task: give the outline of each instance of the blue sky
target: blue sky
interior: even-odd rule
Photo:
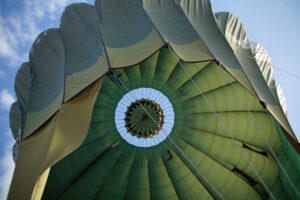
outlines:
[[[34,40],[39,33],[48,28],[59,26],[59,19],[64,7],[69,4],[76,2],[76,0],[50,0],[46,1],[36,0],[27,1],[21,0],[1,0],[0,3],[0,199],[5,199],[13,171],[14,165],[11,154],[11,148],[14,142],[10,132],[8,116],[10,106],[15,100],[15,96],[13,88],[15,75],[17,70],[22,62],[28,61],[28,53]],[[246,27],[250,40],[260,43],[268,52],[271,57],[274,66],[295,74],[300,75],[299,61],[297,60],[300,56],[299,50],[300,40],[299,36],[300,30],[300,15],[299,11],[300,5],[300,1],[296,0],[267,0],[263,1],[259,0],[246,1],[236,0],[211,0],[215,11],[230,11],[240,18]],[[300,100],[299,88],[300,84],[300,80],[275,69],[274,71],[276,80],[282,87],[286,97],[289,120],[298,138],[300,138],[300,129],[299,118],[300,108],[299,104]],[[84,2],[92,3],[94,1],[88,0]]]

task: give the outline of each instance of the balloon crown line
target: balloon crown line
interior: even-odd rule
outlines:
[[[139,138],[151,138],[155,135],[161,130],[164,123],[164,116],[163,111],[160,106],[159,104],[152,100],[142,98],[131,103],[127,108],[127,110],[125,114],[125,126],[127,130],[130,134]],[[144,110],[147,110],[147,115]],[[153,120],[154,118],[155,122]]]

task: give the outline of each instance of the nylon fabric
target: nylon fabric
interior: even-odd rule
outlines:
[[[282,144],[282,146],[281,150],[278,154],[279,159],[292,181],[295,185],[299,192],[300,184],[300,160],[299,153],[295,151],[294,147],[293,147],[287,139],[281,128],[279,123],[276,122],[276,127],[278,135]],[[282,194],[279,194],[283,197],[280,199],[297,199],[298,197],[294,190],[290,187],[290,183],[288,181],[286,177],[283,173],[280,169],[276,184],[274,184],[274,192],[277,192],[277,190],[282,191]]]
[[[119,1],[99,0],[95,0],[95,7],[98,19],[100,29],[111,67],[116,68],[134,65],[145,59],[159,49],[165,43],[157,32],[144,10],[141,6],[138,1],[134,0]]]
[[[283,90],[279,83],[276,82],[275,85],[276,89],[276,93],[274,92],[278,98],[282,109],[284,113],[286,116],[287,118],[288,116],[288,112],[287,108],[286,99],[284,95]]]
[[[40,111],[56,100],[63,89],[64,81],[64,67],[65,59],[64,44],[58,29],[49,29],[40,34],[35,41],[31,49],[29,54],[31,65],[31,69],[34,77],[30,94],[30,99],[27,111],[31,113]]]
[[[101,36],[98,30],[97,18],[94,7],[88,4],[82,3],[78,4],[73,4],[65,8],[60,21],[60,29],[64,43],[66,56],[65,71],[65,89],[64,100],[65,102],[77,94],[86,87],[104,74],[108,69],[108,65],[104,51]]]
[[[172,1],[146,0],[142,2],[132,0],[112,2],[111,1],[95,1],[95,7],[84,3],[69,5],[61,16],[60,30],[49,29],[38,37],[32,48],[30,56],[30,63],[24,64],[25,73],[19,73],[21,77],[16,80],[16,91],[21,107],[23,119],[21,126],[22,139],[30,135],[58,110],[62,103],[63,98],[65,103],[98,78],[108,71],[109,67],[117,68],[135,65],[156,52],[167,40],[175,52],[181,59],[191,62],[215,59],[221,62],[229,73],[236,79],[253,95],[259,98],[269,105],[268,109],[288,132],[295,138],[286,118],[281,110],[272,101],[269,90],[261,77],[259,81],[255,80],[257,70],[247,66],[255,61],[244,59],[251,55],[247,52],[240,52],[241,47],[249,45],[247,40],[246,33],[238,19],[232,21],[217,19],[212,9],[210,2],[206,0],[200,1],[189,0],[181,1]],[[226,32],[222,24],[231,22],[230,30],[235,31],[238,36],[244,40],[238,40],[234,37],[228,36],[230,31]],[[285,102],[279,89],[276,89],[281,102]],[[59,81],[51,81],[49,77],[59,77]],[[46,87],[45,84],[51,82],[51,87]],[[32,80],[33,75],[42,74],[34,77],[39,77]],[[177,26],[183,27],[178,30]],[[237,42],[237,46],[232,44]],[[42,45],[38,44],[41,40]],[[53,48],[49,48],[52,44]]]
[[[32,136],[22,141],[19,145],[18,157],[16,162],[16,166],[8,197],[8,199],[33,199],[35,185],[36,185],[39,178],[45,171],[47,169],[64,157],[76,149],[84,140],[88,131],[93,106],[101,84],[101,80],[98,80],[90,90],[80,96],[65,104],[57,114]]]
[[[27,81],[34,77],[30,86],[30,91],[25,92],[29,94],[27,105],[22,105],[26,114],[24,129],[22,136],[22,140],[30,135],[30,134],[38,128],[46,121],[59,109],[63,99],[64,73],[64,61],[65,63],[64,45],[58,29],[48,29],[39,35],[35,41],[30,51],[29,58],[30,56],[30,67],[32,74],[27,71],[26,78],[23,80],[28,83],[23,85],[26,87],[29,83]],[[19,86],[19,78],[17,78],[15,86]],[[26,95],[22,95],[25,101]]]
[[[209,0],[115,0],[96,0],[94,6],[83,3],[68,5],[62,15],[59,29],[49,29],[40,34],[35,41],[29,55],[30,61],[22,64],[16,76],[15,89],[18,100],[12,105],[10,113],[10,124],[12,132],[17,142],[13,151],[17,163],[8,199],[199,199],[269,199],[271,194],[278,199],[295,199],[297,195],[289,182],[288,177],[271,155],[270,150],[260,132],[264,135],[295,185],[300,188],[299,150],[297,141],[287,119],[283,94],[273,78],[270,58],[262,47],[249,42],[246,30],[241,21],[232,14],[224,12],[215,14]],[[119,101],[128,91],[142,87],[156,89],[165,95],[170,101],[175,113],[175,121],[171,132],[167,139],[158,144],[148,148],[140,148],[126,142],[117,130],[114,118],[116,107]],[[253,172],[254,167],[259,175]],[[266,188],[272,189],[269,194]]]
[[[273,95],[260,69],[258,64],[255,60],[255,58],[251,50],[249,41],[247,33],[245,28],[239,19],[235,16],[230,13],[226,12],[222,12],[216,14],[217,19],[219,19],[219,23],[222,31],[228,41],[233,49],[235,54],[241,65],[248,79],[255,90],[260,100],[264,102],[269,110],[280,123],[289,133],[292,137],[296,138],[280,105],[277,95]]]
[[[183,60],[192,62],[206,60],[211,60],[215,58],[212,55],[209,50],[203,42],[186,17],[183,12],[179,5],[175,1],[171,0],[143,0],[143,6],[145,10],[148,14],[155,25],[159,32],[163,37],[172,47],[176,53]]]
[[[16,96],[24,113],[27,112],[28,107],[30,90],[32,83],[33,75],[31,69],[31,63],[29,62],[24,62],[20,67],[16,75],[15,80],[14,88],[15,90]]]
[[[15,80],[14,88],[15,90],[16,96],[18,100],[12,105],[10,113],[10,124],[13,135],[16,140],[17,140],[17,135],[19,135],[18,141],[19,140],[20,140],[22,136],[21,136],[24,130],[24,126],[26,117],[26,113],[28,108],[28,104],[30,99],[30,92],[33,76],[31,69],[31,65],[30,62],[24,62],[19,69],[16,75]]]
[[[44,188],[46,184],[47,179],[50,171],[50,168],[49,168],[45,170],[39,178],[34,188],[32,199],[35,200],[40,200],[42,197],[42,193],[43,195]]]
[[[21,139],[21,135],[22,119],[22,113],[20,103],[17,101],[12,104],[9,115],[10,122],[10,126],[12,133],[12,134],[16,141],[19,141]]]
[[[288,113],[287,108],[286,101],[282,90],[279,84],[275,81],[274,76],[273,69],[270,56],[268,54],[264,48],[259,44],[254,42],[250,42],[250,45],[252,53],[265,79],[274,97],[279,101],[282,108],[286,116],[288,116],[287,113]]]
[[[250,44],[246,30],[243,25],[241,21],[236,17],[230,13],[226,12],[216,13],[216,18],[219,19],[220,24],[222,28],[221,29],[227,40],[233,49],[235,54],[241,65],[246,75],[256,91],[259,98],[266,103],[270,105],[276,105],[277,103],[275,100],[266,84],[265,80],[257,64],[253,58],[252,52],[250,48]]]
[[[213,12],[212,7],[210,2],[206,0],[199,1],[193,0],[185,0],[179,2],[185,14],[194,28],[201,37],[203,41],[206,45],[213,55],[215,59],[222,62],[222,64],[226,67],[227,71],[235,77],[245,88],[255,96],[256,96],[255,92],[249,81],[243,71],[239,63],[234,54],[232,49],[226,40],[223,34],[219,29],[219,26],[216,21],[215,16]]]
[[[219,198],[211,189],[175,147],[167,139],[156,146],[148,148],[139,148],[128,144],[117,132],[114,122],[114,111],[118,102],[127,92],[115,78],[115,74],[129,90],[141,87],[152,87],[164,93],[172,103],[176,117],[174,126],[170,136],[190,159],[226,199],[258,199],[266,197],[267,195],[245,160],[241,159],[241,154],[219,124],[214,116],[190,83],[189,79],[182,75],[182,68],[178,65],[179,61],[185,65],[199,85],[208,96],[210,101],[215,102],[216,110],[239,143],[243,151],[258,170],[260,175],[269,187],[274,184],[278,170],[277,166],[273,158],[268,154],[268,149],[262,139],[257,134],[256,128],[248,116],[246,110],[242,109],[242,104],[229,86],[228,80],[215,62],[186,63],[173,54],[170,49],[162,48],[161,50],[143,62],[133,67],[115,70],[113,75],[106,75],[95,104],[89,131],[83,144],[75,151],[52,167],[46,186],[43,198],[48,199],[96,199],[122,199],[133,195],[137,191],[137,197],[142,197],[146,199],[159,198],[186,199],[190,198],[203,199]],[[257,121],[262,122],[258,125],[264,130],[273,148],[278,152],[280,148],[280,141],[276,134],[275,125],[269,115],[260,105],[258,101],[237,82],[235,82],[241,92],[243,99],[248,102]],[[253,186],[240,174],[234,171],[236,167],[257,183]],[[216,101],[222,94],[228,96],[222,101]],[[189,192],[185,191],[188,184]],[[141,180],[136,184],[135,179]],[[139,182],[143,182],[139,187]],[[233,106],[237,103],[237,107]],[[76,191],[80,191],[79,195]]]

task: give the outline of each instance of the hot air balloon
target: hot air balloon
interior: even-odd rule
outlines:
[[[32,45],[29,56],[29,61],[22,64],[16,76],[15,85],[17,100],[11,107],[10,116],[11,129],[16,141],[14,156],[16,165],[8,199],[296,199],[300,198],[300,148],[288,121],[285,100],[279,85],[274,81],[270,57],[262,46],[249,40],[245,27],[237,17],[227,12],[214,13],[209,0],[96,0],[94,5],[80,3],[67,6],[62,14],[59,29],[51,28],[41,33]]]

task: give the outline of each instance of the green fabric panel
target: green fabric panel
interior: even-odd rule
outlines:
[[[246,75],[253,86],[258,95],[261,100],[268,104],[273,105],[277,105],[278,103],[274,98],[256,62],[253,58],[254,57],[250,48],[250,44],[246,30],[241,21],[237,17],[230,13],[226,12],[216,13],[216,18],[219,19],[220,24],[222,28],[223,33],[230,44]]]
[[[278,98],[280,105],[280,106],[282,109],[286,117],[288,117],[288,112],[287,108],[286,99],[283,92],[282,88],[279,83],[275,82],[275,88],[272,88],[271,90],[273,94],[276,98]]]
[[[192,25],[215,58],[220,61],[233,76],[249,91],[254,95],[256,95],[252,86],[251,85],[242,69],[242,67],[235,55],[233,50],[220,29],[213,11],[210,1],[206,0],[187,0],[185,1],[181,1],[180,5],[185,14]]]
[[[189,78],[191,78],[187,76],[184,71],[180,65],[177,65],[175,69],[174,69],[167,82],[165,87],[170,89],[166,90],[167,93],[168,91],[169,96],[173,95],[171,94],[178,95],[178,91],[180,96],[185,96],[184,91],[181,89],[180,88],[186,83],[190,81]],[[208,61],[210,62],[189,63],[185,62],[181,62],[181,63],[190,75],[193,76],[198,73],[201,73],[201,70],[209,66],[212,62]]]
[[[226,85],[222,87],[211,90],[205,93],[205,96],[215,109],[217,112],[236,111],[243,111],[245,108],[243,103],[244,101],[250,111],[259,112],[265,112],[262,106],[257,104],[257,99],[250,94],[246,91],[236,81],[231,85]],[[185,113],[211,112],[211,110],[201,95],[196,96],[186,100],[184,105]],[[235,92],[238,92],[242,98],[243,102],[239,99],[235,98],[232,98],[232,96],[236,95]],[[198,107],[199,103],[203,105],[202,107]]]
[[[98,138],[92,142],[85,144],[64,159],[66,161],[63,163],[59,163],[52,167],[51,172],[58,175],[49,178],[47,184],[52,185],[52,187],[46,188],[45,192],[50,199],[56,199],[64,193],[78,178],[86,169],[96,164],[94,160],[98,157],[104,156],[108,148],[118,140],[118,138],[109,135],[105,135],[100,139]],[[64,174],[62,177],[58,174]],[[77,156],[81,157],[79,160]]]
[[[26,120],[24,126],[24,130],[22,134],[23,139],[27,137],[31,134],[46,121],[60,108],[63,99],[64,81],[65,57],[64,44],[62,38],[58,29],[48,29],[39,35],[33,44],[29,54],[31,75],[28,74],[29,67],[27,66],[26,77],[21,77],[28,83],[24,84],[24,89],[31,87],[27,95],[29,94],[28,102],[26,108]],[[25,104],[26,95],[24,91],[24,93],[22,98]],[[18,80],[16,80],[17,85],[20,85]],[[31,84],[27,81],[32,79]]]
[[[223,86],[231,83],[233,79],[228,79],[225,75],[221,68],[214,62],[212,62],[203,69],[198,73],[192,76],[193,79],[203,93],[205,93],[208,91],[212,91],[217,89],[221,86]],[[188,78],[186,82],[186,83],[182,85],[179,89],[179,90],[182,94],[181,100],[184,101],[191,98],[201,95],[198,90]],[[188,76],[184,74],[184,76],[188,77],[189,78]]]
[[[10,124],[13,135],[16,140],[16,138],[17,134],[22,134],[24,129],[25,124],[26,114],[27,111],[30,98],[30,91],[33,77],[31,69],[31,66],[30,62],[24,62],[22,64],[17,72],[15,79],[14,87],[18,103],[16,103],[11,107],[10,116]],[[18,132],[20,128],[20,133],[18,133]]]
[[[136,155],[129,178],[128,186],[127,187],[127,191],[126,195],[127,199],[139,199],[150,200],[150,187],[148,169],[148,157],[143,156],[139,155]]]
[[[290,198],[287,195],[286,191],[284,190],[284,186],[283,186],[279,176],[277,176],[276,180],[271,188],[270,188],[272,192],[276,198],[276,199],[281,200],[286,200]],[[270,197],[269,199],[271,199]]]
[[[216,19],[218,23],[221,30],[225,36],[228,42],[233,50],[236,51],[240,48],[250,49],[250,44],[246,30],[243,25],[241,21],[231,13],[227,12],[217,12],[219,13],[215,13]]]
[[[131,67],[114,70],[114,75],[105,74],[94,108],[89,132],[84,142],[78,149],[51,168],[44,194],[45,199],[55,199],[59,197],[67,199],[125,199],[192,199],[196,197],[207,199],[211,198],[218,199],[217,195],[183,156],[168,140],[149,148],[139,148],[129,144],[120,137],[114,121],[116,107],[119,101],[127,92],[115,76],[130,90],[142,87],[151,87],[163,92],[169,99],[173,106],[175,114],[175,122],[170,136],[199,169],[212,183],[226,199],[258,199],[267,197],[267,193],[261,184],[251,185],[246,178],[236,172],[232,171],[235,166],[254,180],[258,181],[248,164],[241,156],[239,151],[202,98],[184,72],[179,64],[179,59],[167,48],[163,48],[141,63]],[[232,87],[236,88],[254,116],[269,142],[277,153],[280,148],[280,143],[272,117],[262,108],[258,101],[237,82],[232,79],[228,80],[220,67],[214,62],[187,63],[181,60],[182,64],[201,88],[239,144],[268,185],[273,186],[277,176],[277,166],[270,155],[265,143],[257,131],[256,127]]]
[[[267,83],[269,88],[273,95],[276,100],[279,101],[282,108],[286,116],[288,115],[287,107],[286,105],[286,101],[282,90],[279,84],[275,81],[274,76],[273,69],[270,56],[268,54],[264,48],[259,44],[258,43],[250,42],[250,44],[251,50],[256,62],[260,69]]]
[[[276,122],[277,133],[278,133],[282,146],[281,150],[278,155],[279,159],[287,173],[290,178],[295,185],[299,192],[300,192],[299,187],[300,189],[300,157],[298,153],[296,152],[294,148],[287,139],[283,132],[282,131],[280,125]],[[297,196],[291,186],[287,179],[283,173],[281,169],[279,172],[280,183],[281,182],[286,194],[289,198],[290,199],[297,199]]]
[[[261,72],[265,79],[269,87],[272,92],[272,88],[275,88],[275,83],[271,59],[267,52],[260,44],[253,42],[250,41],[250,45],[251,51],[254,57],[256,62],[259,67]],[[276,96],[274,95],[273,93],[274,96],[275,98]]]
[[[176,156],[176,153],[170,150],[170,154],[175,157],[169,160],[168,159],[170,156],[167,152],[162,155],[164,162],[164,164],[167,170],[175,189],[178,195],[179,199],[213,199],[206,189],[198,180],[192,172],[184,163],[180,158]]]
[[[250,42],[250,44],[251,50],[256,62],[260,69],[268,85],[268,86],[274,97],[280,103],[281,107],[282,108],[285,115],[288,116],[288,114],[285,96],[284,95],[282,89],[279,84],[275,81],[273,71],[273,69],[270,56],[268,54],[264,48],[259,44],[258,43]]]
[[[42,110],[38,112],[27,112],[26,115],[24,129],[23,133],[20,135],[22,135],[22,139],[24,139],[28,137],[36,131],[52,116],[58,111],[61,106],[63,97],[63,91],[61,91],[57,98],[47,106],[47,107]]]
[[[168,43],[172,46],[174,50],[183,60],[188,61],[193,61],[212,60],[213,57],[209,50],[203,42],[188,20],[180,7],[176,1],[170,0],[143,0],[143,6],[146,11],[155,25],[159,32]]]
[[[155,29],[152,23],[148,17],[139,1],[131,0],[122,1],[120,0],[113,1],[107,0],[97,0],[95,3],[96,14],[97,14],[99,26],[108,55],[111,67],[116,68],[134,65],[140,62],[148,57],[160,48],[164,43],[162,39]]]
[[[86,87],[103,75],[108,69],[108,64],[104,52],[104,48],[97,21],[96,13],[94,7],[84,3],[73,4],[65,8],[60,21],[60,28],[62,36],[64,40],[66,54],[65,89],[65,102],[77,94]]]
[[[145,86],[146,87],[151,87],[152,85],[152,80],[154,79],[156,67],[159,56],[160,51],[158,51],[152,56],[140,64],[141,78],[141,85]]]
[[[294,148],[287,139],[281,129],[279,124],[277,122],[276,125],[277,130],[282,146],[282,148],[284,152],[287,156],[290,161],[293,165],[297,171],[300,176],[300,157],[299,155]]]
[[[232,135],[235,139],[245,142],[263,149],[267,151],[268,150],[267,146],[262,138],[258,132],[256,126],[252,121],[248,113],[242,112],[228,112],[222,113],[218,113],[219,116],[225,124]],[[221,136],[228,137],[228,135],[221,124],[218,121],[216,117],[213,113],[196,113],[198,114],[185,116],[185,125],[191,128],[195,128],[199,130],[216,134]],[[252,113],[260,128],[271,145],[275,150],[279,148],[278,143],[278,138],[274,134],[276,130],[275,129],[272,119],[268,118],[270,117],[264,113]]]
[[[128,153],[121,150],[118,150],[124,152],[124,153],[117,161],[111,170],[108,176],[104,179],[104,183],[98,192],[98,199],[125,199],[126,197],[126,192],[129,179],[129,174],[133,171],[134,174],[134,170],[132,167],[133,162],[135,157],[133,155],[129,154]],[[120,143],[119,146],[121,145]]]
[[[151,198],[152,199],[178,199],[178,195],[177,195],[174,187],[166,169],[160,154],[153,154],[149,159],[148,169],[150,186]]]
[[[109,47],[118,48],[123,48],[129,46],[138,42],[142,40],[151,32],[152,28],[152,24],[150,20],[149,20],[141,7],[138,2],[129,0],[123,1],[112,1],[103,0],[101,1],[95,1],[95,6],[99,19],[101,30],[105,41],[105,45]]]
[[[118,161],[121,157],[123,152],[117,149],[111,148],[103,155],[101,155],[101,159],[97,160],[89,169],[89,170],[84,172],[80,178],[76,180],[76,182],[70,187],[68,189],[63,195],[60,199],[94,199],[100,194],[99,187],[103,187],[107,184],[105,184],[105,179],[107,176],[107,174],[111,173],[112,168],[117,165]],[[98,181],[94,180],[98,178]]]
[[[93,6],[86,4],[82,3],[80,4],[73,4],[65,8],[60,21],[60,27],[61,33],[63,38],[66,51],[66,76],[69,76],[87,69],[91,66],[98,61],[99,57],[103,55],[102,48],[101,38],[97,29],[97,17]]]
[[[19,134],[21,134],[22,126],[22,112],[21,107],[19,101],[17,101],[13,103],[10,109],[9,117],[11,132],[12,130],[12,134],[15,140],[21,139]]]
[[[177,4],[176,1],[168,0],[154,0],[150,1],[148,0],[143,1],[143,6],[151,18],[152,22],[155,24],[159,31],[162,35],[164,39],[172,44],[185,45],[193,42],[198,39],[198,35],[189,22],[185,16],[181,9]]]
[[[297,168],[300,166],[294,166],[289,158],[287,157],[285,152],[283,151],[282,150],[279,154],[279,159],[287,173],[291,180],[294,184],[298,191],[299,193],[300,183],[300,176],[297,170]],[[289,198],[287,199],[298,199],[297,196],[292,188],[291,184],[289,182],[286,177],[283,173],[281,169],[279,172],[279,177],[283,187],[286,193]],[[299,156],[300,155],[296,156],[299,157]]]
[[[152,83],[152,87],[157,88],[163,88],[164,84],[166,83],[173,71],[177,65],[179,60],[180,59],[168,49],[166,48],[162,48],[159,55],[159,59],[156,65],[155,74],[155,78],[153,82]]]
[[[222,33],[219,29],[215,19],[215,18],[210,1],[204,0],[199,1],[193,0],[180,1],[180,4],[183,10],[189,21],[212,53],[216,59],[220,60],[226,67],[231,68],[242,68],[239,64],[237,59],[236,59],[230,46],[227,42]]]
[[[64,79],[65,59],[64,44],[62,38],[58,29],[48,29],[40,34],[35,41],[31,48],[29,56],[30,58],[32,74],[33,77],[30,92],[30,98],[28,104],[27,111],[31,113],[38,112],[45,108],[55,100],[60,94],[64,87]],[[53,113],[49,113],[47,117],[50,117]],[[57,108],[61,105],[57,105]]]
[[[197,167],[216,188],[224,197],[226,199],[260,199],[259,195],[255,191],[253,188],[240,178],[229,170],[228,170],[201,152],[197,150],[192,146],[191,146],[179,139],[174,139],[177,143],[185,153],[187,156]],[[207,189],[215,198],[218,197],[213,191],[210,187],[195,170],[182,156],[175,148],[174,150],[176,153],[194,173]]]
[[[221,29],[227,40],[230,44],[246,75],[248,79],[251,83],[257,94],[260,100],[266,103],[268,108],[272,114],[289,133],[296,139],[292,130],[284,113],[281,108],[279,100],[277,97],[278,95],[271,91],[260,69],[258,64],[254,58],[254,56],[250,47],[250,44],[246,30],[241,21],[237,17],[230,13],[226,12],[220,12],[216,16],[220,23]]]
[[[139,86],[141,81],[141,74],[140,67],[139,65],[135,65],[135,66],[128,68],[125,72],[128,80],[134,80],[136,81],[132,81],[128,82],[128,86],[131,88],[135,88]]]
[[[18,71],[17,72],[15,79],[14,87],[16,95],[17,98],[22,108],[23,112],[26,112],[28,107],[30,91],[33,78],[33,75],[31,70],[31,66],[30,62],[24,62],[20,67]]]
[[[259,181],[254,173],[246,161],[242,156],[239,150],[231,139],[206,132],[188,128],[186,128],[182,131],[186,134],[176,134],[176,136],[181,138],[190,145],[196,148],[227,168],[231,170],[236,167],[246,173],[259,183]],[[255,151],[264,152],[266,151],[262,149],[256,149],[256,151],[247,149],[243,147],[243,143],[250,147],[250,145],[243,142],[238,142],[238,144],[244,152],[256,169],[267,185],[271,186],[276,178],[277,171],[277,166],[275,160],[269,155],[265,156]]]

